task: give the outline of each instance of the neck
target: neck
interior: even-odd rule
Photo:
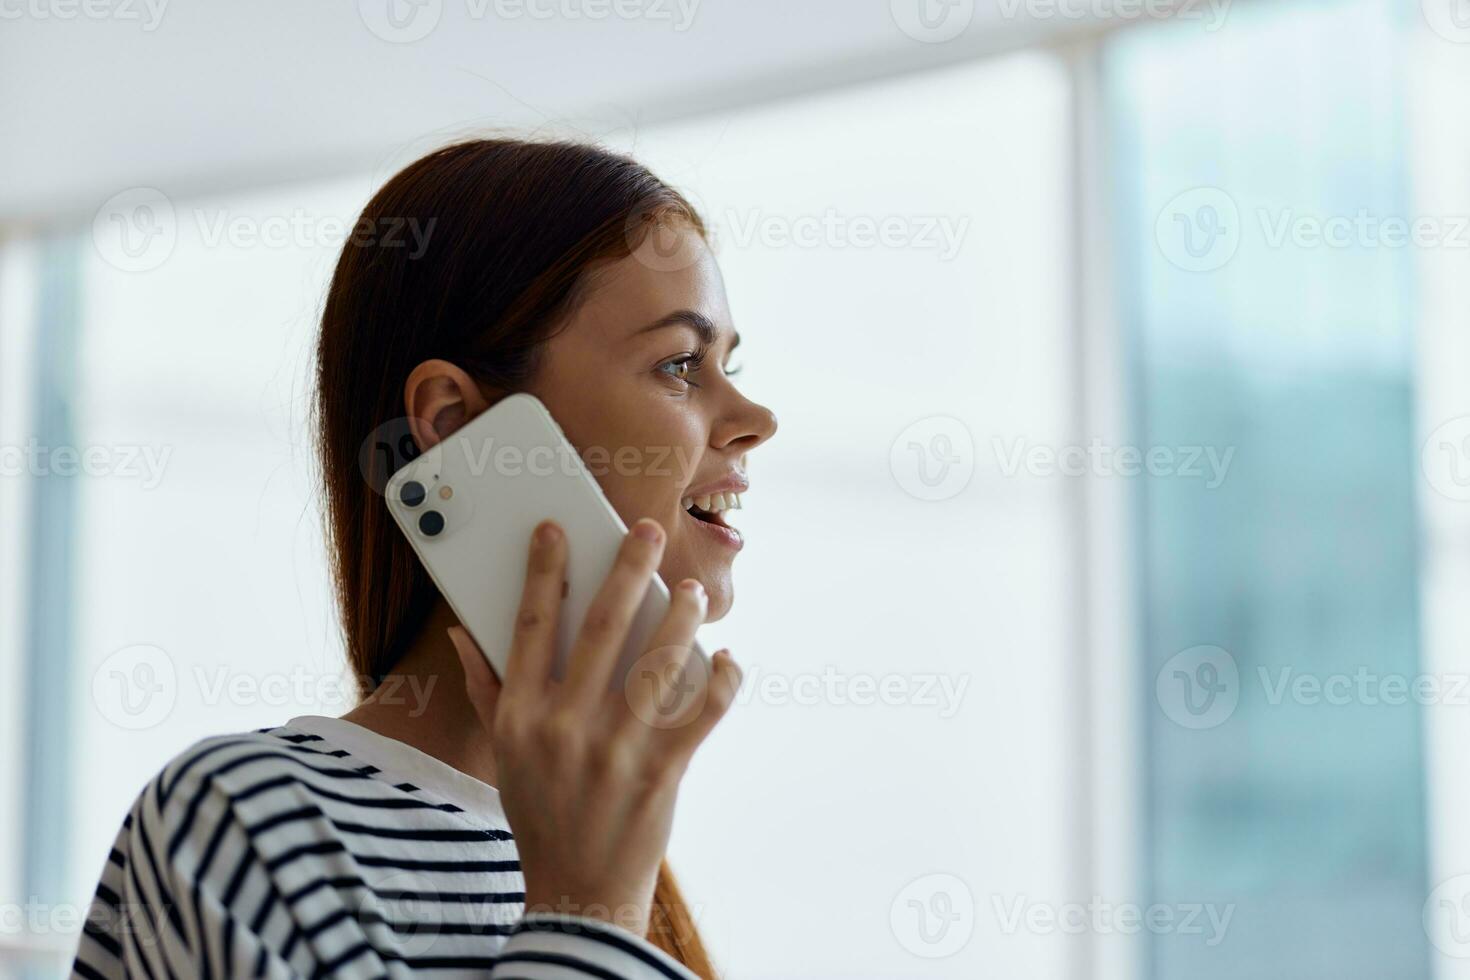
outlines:
[[[439,598],[416,639],[382,684],[355,708],[343,715],[343,719],[407,744],[489,785],[496,786],[497,772],[488,736],[466,693],[462,667],[445,630],[458,621],[445,602]]]

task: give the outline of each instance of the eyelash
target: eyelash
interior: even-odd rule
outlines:
[[[708,354],[708,347],[700,347],[694,351],[679,355],[666,361],[659,365],[659,371],[664,374],[663,368],[672,365],[682,366],[689,365],[689,373],[697,372],[703,365]],[[669,374],[675,380],[692,387],[700,387],[696,382],[689,380],[687,376],[682,378]],[[738,374],[742,368],[737,368],[724,370],[725,377],[732,377]]]

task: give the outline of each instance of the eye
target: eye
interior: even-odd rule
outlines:
[[[689,377],[691,373],[698,370],[705,358],[705,354],[702,350],[679,355],[660,364],[658,368],[659,372],[687,384],[693,384]]]

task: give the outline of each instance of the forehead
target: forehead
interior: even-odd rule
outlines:
[[[600,264],[589,273],[586,294],[566,332],[594,331],[604,339],[616,341],[637,336],[639,329],[681,308],[704,314],[723,335],[733,331],[723,279],[711,249],[697,233],[689,229],[684,248],[672,254],[662,252],[651,256],[639,249],[631,255]]]

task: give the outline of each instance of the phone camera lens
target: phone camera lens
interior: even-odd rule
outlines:
[[[419,506],[427,498],[427,491],[423,484],[417,481],[408,481],[402,486],[400,494],[403,504],[411,508]]]
[[[441,513],[432,510],[424,513],[420,518],[418,523],[420,531],[425,535],[430,537],[438,535],[443,529],[445,522]]]

